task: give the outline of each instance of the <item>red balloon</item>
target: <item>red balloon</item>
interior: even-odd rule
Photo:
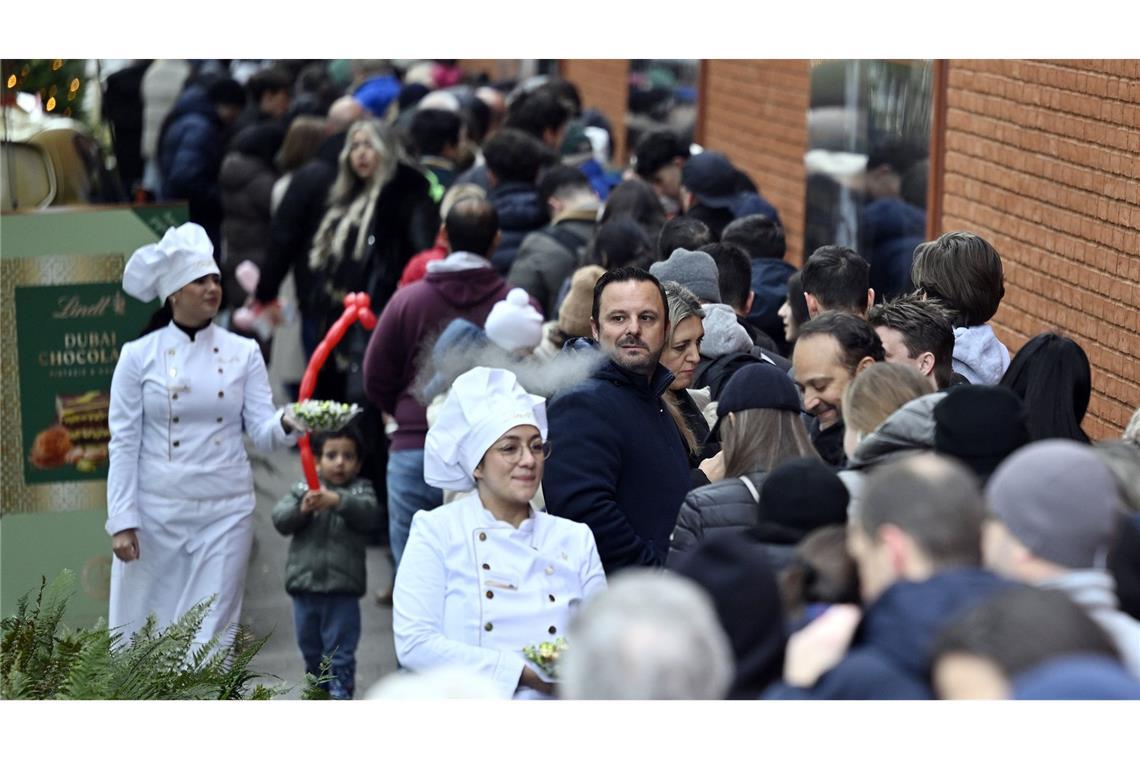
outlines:
[[[366,293],[348,293],[343,300],[345,310],[331,327],[312,355],[304,373],[298,399],[300,401],[309,400],[315,388],[317,376],[334,348],[340,342],[351,325],[358,319],[365,330],[372,330],[376,324],[376,316],[370,309],[370,296]],[[311,490],[317,490],[321,487],[311,446],[309,434],[305,434],[299,440],[298,445],[300,452],[304,474]]]

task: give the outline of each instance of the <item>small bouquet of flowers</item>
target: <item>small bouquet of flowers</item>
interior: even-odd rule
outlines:
[[[558,677],[557,672],[558,662],[561,655],[567,648],[567,642],[562,636],[553,641],[542,642],[536,645],[527,646],[523,648],[523,653],[526,659],[537,667],[538,674],[546,681],[556,681]]]
[[[341,429],[362,411],[361,407],[356,404],[349,404],[333,401],[311,399],[290,405],[290,414],[306,426],[311,432],[329,432]]]

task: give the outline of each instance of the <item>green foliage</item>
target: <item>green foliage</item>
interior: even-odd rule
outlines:
[[[67,116],[83,122],[85,116],[83,105],[83,92],[85,87],[98,85],[87,81],[85,59],[24,59],[24,60],[4,60],[2,72],[3,81],[0,85],[6,90],[10,89],[39,95],[46,111],[58,116]]]
[[[101,699],[222,699],[226,700],[271,699],[287,690],[251,683],[262,676],[250,669],[251,662],[269,637],[256,639],[240,626],[230,641],[223,643],[218,636],[204,645],[195,641],[213,599],[198,604],[177,621],[160,631],[153,616],[125,643],[121,633],[109,631],[102,623],[75,631],[60,627],[67,601],[74,592],[75,576],[66,569],[49,585],[44,578],[33,606],[29,604],[29,594],[20,599],[16,613],[2,621],[3,640],[0,650],[0,699]],[[311,689],[320,691],[318,679],[306,687],[301,698],[312,698]]]

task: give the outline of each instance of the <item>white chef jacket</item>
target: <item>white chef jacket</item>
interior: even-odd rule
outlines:
[[[140,558],[128,563],[113,558],[108,625],[128,638],[153,613],[161,629],[176,620],[198,602],[216,596],[196,638],[203,643],[215,635],[230,636],[230,626],[238,622],[252,537],[252,517],[255,505],[252,476],[241,433],[248,432],[257,447],[266,450],[297,438],[281,428],[282,411],[274,409],[266,368],[257,344],[211,324],[196,333],[194,341],[173,323],[123,346],[111,387],[107,533],[112,535],[124,529],[138,529]]]
[[[111,390],[107,533],[139,527],[139,492],[184,499],[221,499],[253,493],[253,479],[241,432],[247,432],[258,449],[267,451],[296,439],[281,428],[282,411],[274,408],[266,367],[256,342],[211,324],[198,332],[193,340],[173,323],[123,346],[113,377]]]
[[[492,516],[474,492],[452,503],[414,514],[408,541],[396,576],[393,598],[393,628],[397,658],[403,666],[416,671],[446,664],[461,667],[494,679],[505,698],[514,694],[526,662],[522,648],[564,635],[569,616],[580,601],[605,588],[605,578],[592,533],[586,525],[534,510],[517,528]]]

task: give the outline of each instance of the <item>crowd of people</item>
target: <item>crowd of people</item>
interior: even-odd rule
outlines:
[[[361,596],[391,605],[399,673],[375,686],[371,695],[602,699],[719,699],[1140,698],[1140,409],[1118,441],[1091,441],[1082,429],[1094,382],[1080,343],[1051,331],[1031,338],[1012,356],[990,324],[1006,292],[1001,255],[989,240],[965,230],[867,255],[842,245],[823,245],[792,265],[779,212],[729,158],[662,129],[640,137],[627,167],[613,166],[613,124],[583,104],[574,84],[546,76],[507,85],[469,83],[451,62],[356,61],[347,77],[326,65],[263,68],[242,85],[208,67],[186,71],[147,156],[146,177],[160,198],[188,200],[191,222],[134,254],[123,278],[128,294],[165,302],[143,338],[125,347],[113,384],[109,531],[116,551],[111,624],[138,628],[148,611],[167,622],[205,595],[224,591],[209,635],[238,620],[254,499],[241,430],[263,447],[291,445],[305,427],[271,402],[265,361],[300,367],[355,291],[367,293],[379,318],[373,331],[352,326],[319,377],[315,398],[361,404],[365,411],[343,430],[312,436],[321,488],[298,483],[273,510],[273,525],[291,540],[286,576],[302,658],[334,698],[354,698]],[[368,543],[389,546],[395,586],[369,590],[363,561]],[[523,654],[558,641],[548,662]],[[292,333],[284,300],[300,310]],[[871,285],[891,281],[889,299]]]

